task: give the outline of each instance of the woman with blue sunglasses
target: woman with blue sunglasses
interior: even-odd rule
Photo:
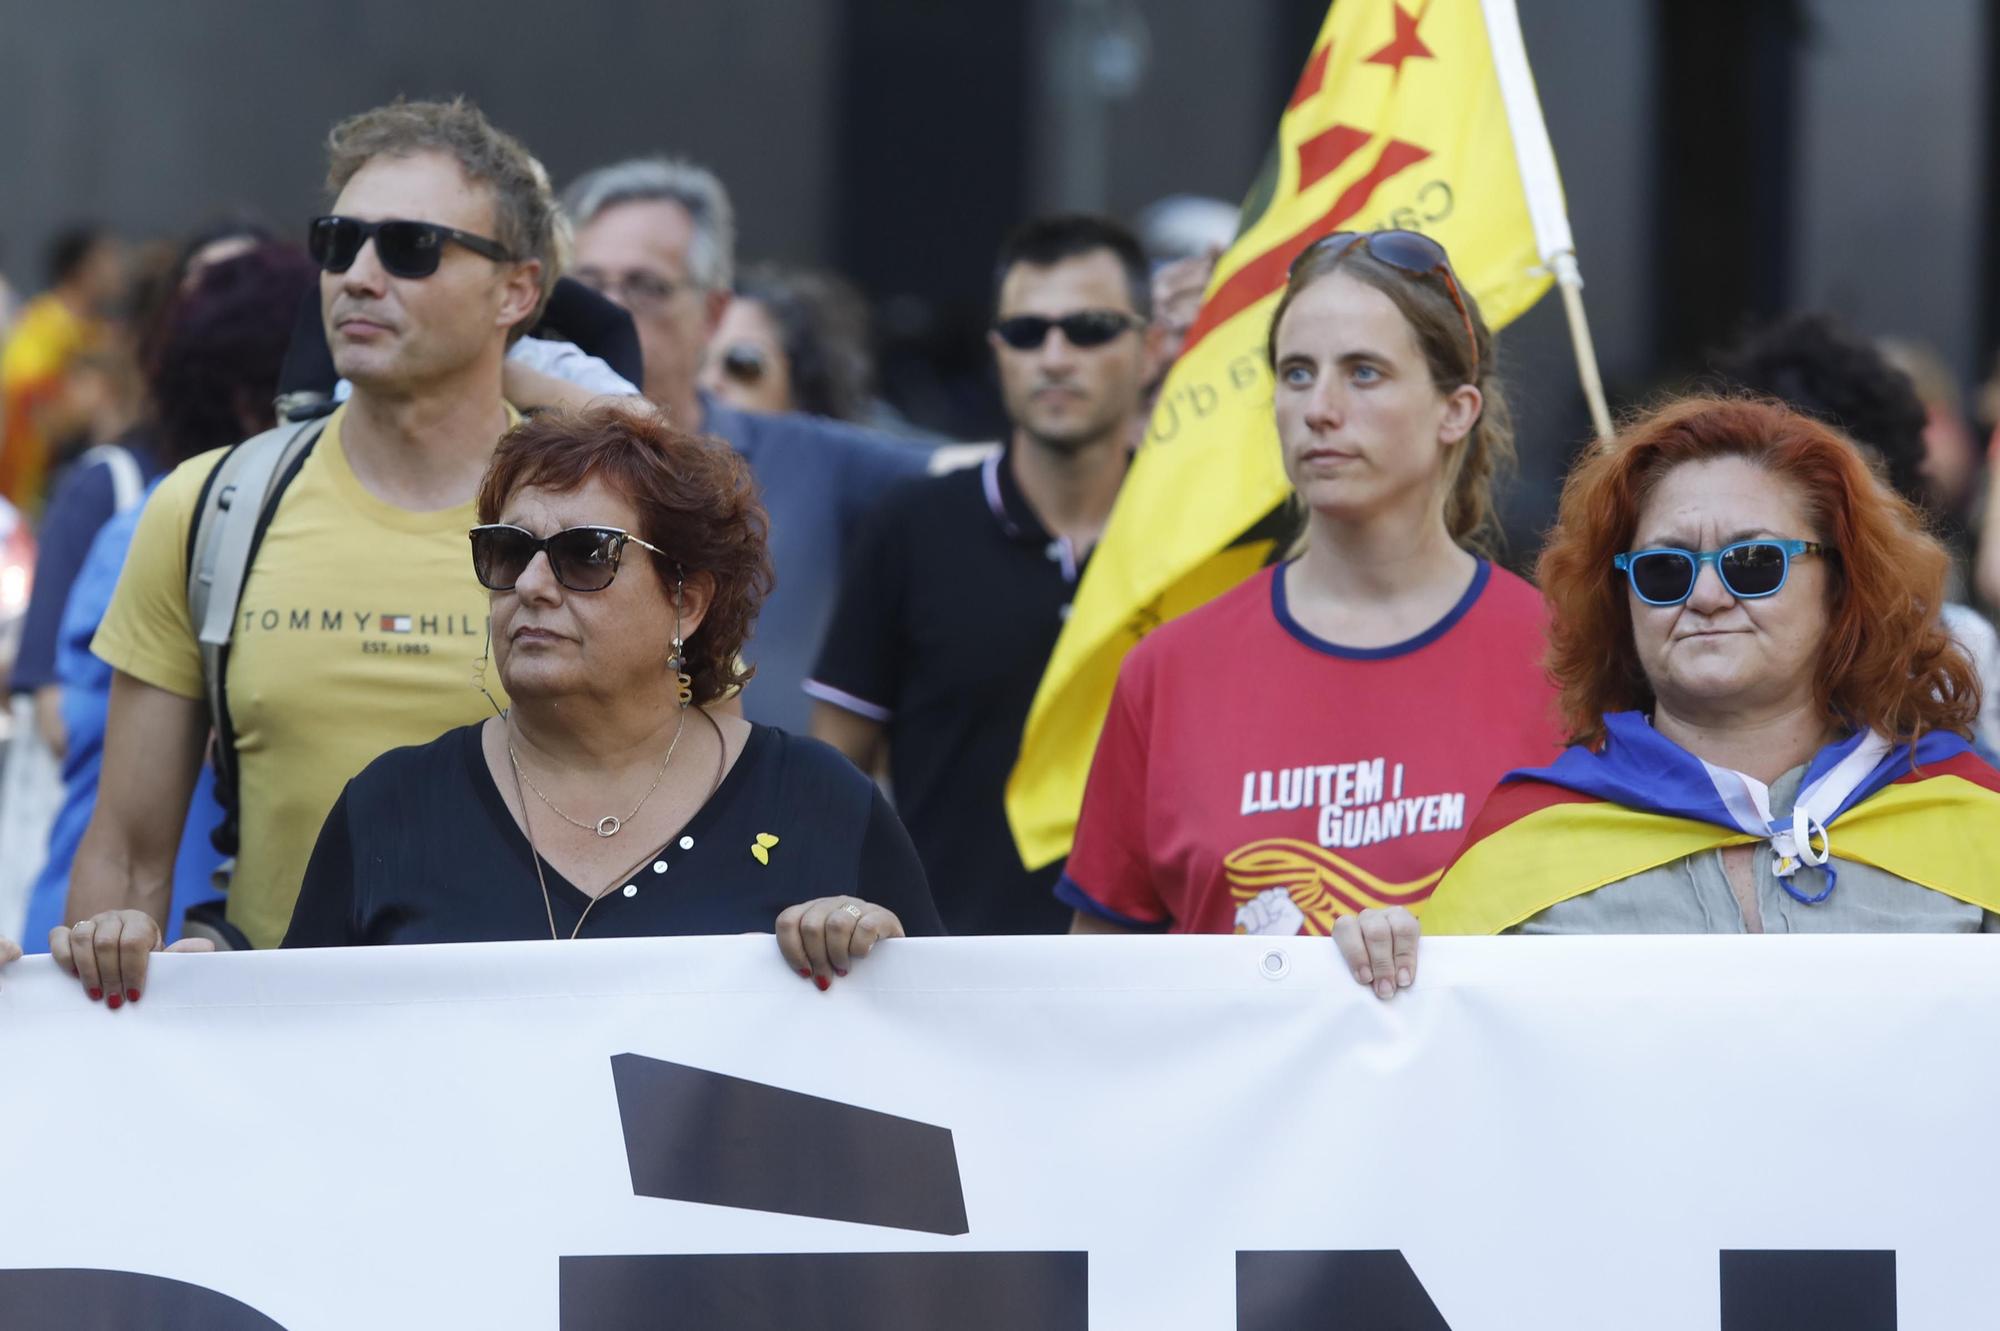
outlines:
[[[1966,742],[1980,699],[1971,666],[1940,620],[1947,558],[1912,507],[1883,484],[1834,430],[1771,402],[1696,397],[1656,411],[1575,468],[1537,572],[1552,611],[1550,667],[1575,744],[1550,766],[1512,772],[1490,798],[1429,904],[1424,926],[1432,933],[2000,932],[2000,777]],[[1385,910],[1335,930],[1346,963],[1362,983],[1405,985],[1415,971],[1416,921]]]

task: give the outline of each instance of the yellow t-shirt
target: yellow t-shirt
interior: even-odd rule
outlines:
[[[369,494],[351,471],[340,441],[345,408],[335,412],[279,504],[244,585],[227,670],[228,701],[239,753],[240,852],[227,903],[227,916],[259,947],[277,946],[286,931],[317,833],[341,790],[367,763],[391,748],[419,744],[492,713],[474,682],[476,663],[487,647],[488,596],[473,577],[467,531],[476,521],[473,503],[430,513],[400,509]],[[223,455],[221,449],[187,461],[164,480],[143,511],[116,593],[91,647],[108,664],[146,683],[188,698],[205,697],[199,645],[186,598],[188,536],[203,483]],[[496,671],[487,668],[486,687],[505,706]]]

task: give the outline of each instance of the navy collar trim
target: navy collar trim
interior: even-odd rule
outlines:
[[[1294,561],[1286,561],[1273,570],[1271,580],[1271,601],[1274,614],[1281,627],[1304,646],[1323,654],[1350,660],[1386,660],[1409,654],[1429,645],[1451,630],[1474,606],[1489,582],[1492,569],[1490,561],[1480,557],[1471,584],[1455,605],[1441,619],[1418,635],[1401,642],[1377,648],[1358,648],[1339,645],[1314,635],[1296,620],[1289,608],[1285,588],[1285,573]]]

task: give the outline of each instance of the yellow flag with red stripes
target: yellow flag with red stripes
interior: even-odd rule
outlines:
[[[1475,293],[1489,326],[1498,329],[1528,309],[1548,288],[1488,30],[1488,9],[1513,24],[1512,4],[1477,0],[1336,0],[1279,124],[1276,147],[1245,202],[1238,238],[1219,262],[1197,319],[1161,392],[1153,418],[1036,695],[1007,791],[1007,813],[1024,863],[1037,868],[1068,854],[1093,752],[1125,653],[1150,629],[1234,587],[1274,557],[1281,508],[1290,492],[1276,439],[1265,347],[1269,322],[1292,260],[1313,239],[1336,230],[1410,229],[1425,232],[1444,244],[1460,281]],[[1244,681],[1216,680],[1216,688],[1246,687]]]

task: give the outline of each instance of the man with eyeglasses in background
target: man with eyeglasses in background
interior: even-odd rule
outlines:
[[[712,172],[682,159],[653,158],[624,161],[589,172],[569,186],[563,201],[577,233],[574,277],[626,307],[639,331],[645,371],[644,392],[678,427],[723,438],[749,461],[770,519],[770,550],[776,581],[745,653],[758,672],[741,697],[750,720],[804,734],[811,705],[800,690],[820,645],[847,551],[867,514],[896,482],[924,474],[931,459],[927,449],[845,423],[803,414],[756,414],[728,406],[697,387],[706,352],[731,300],[735,237],[734,213],[727,192]]]
[[[1133,234],[1114,221],[1089,215],[1057,215],[1026,222],[1009,235],[999,255],[997,314],[989,336],[1012,429],[1003,450],[976,468],[911,483],[884,501],[855,550],[821,655],[805,690],[815,700],[812,731],[871,772],[885,753],[896,804],[922,859],[946,927],[953,934],[1056,933],[1067,929],[1071,911],[1052,895],[1061,864],[1030,873],[1022,866],[1006,823],[1003,798],[1030,706],[1090,553],[1107,524],[1140,425],[1142,396],[1162,352],[1160,331],[1152,324],[1149,263]]]
[[[342,121],[330,135],[331,214],[311,223],[308,246],[321,268],[321,311],[334,363],[353,393],[330,417],[277,504],[245,579],[226,659],[227,704],[239,762],[238,849],[227,918],[255,947],[275,946],[283,936],[320,826],[346,782],[384,750],[427,741],[490,710],[473,677],[486,648],[487,597],[472,575],[465,533],[476,523],[473,499],[496,442],[516,418],[502,398],[502,362],[511,339],[531,326],[560,273],[563,224],[544,171],[522,145],[463,102],[396,102]],[[50,949],[111,1007],[140,998],[146,954],[161,944],[176,847],[211,725],[187,579],[191,527],[222,450],[194,458],[167,477],[149,502],[94,650],[114,667],[101,794],[71,874],[68,919]]]

